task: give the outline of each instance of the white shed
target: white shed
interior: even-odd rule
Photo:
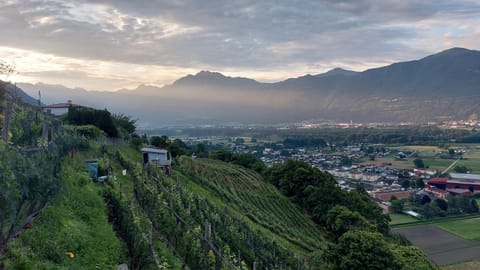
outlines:
[[[172,159],[170,153],[165,149],[160,148],[151,146],[140,149],[142,153],[142,162],[144,166],[147,165],[153,165],[162,168],[168,173],[170,172],[171,164]]]

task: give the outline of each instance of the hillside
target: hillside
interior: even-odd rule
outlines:
[[[186,180],[186,185],[190,187],[197,192],[202,192],[212,201],[219,202],[245,218],[257,227],[271,234],[287,247],[305,254],[312,252],[325,246],[321,231],[301,210],[285,197],[273,186],[263,180],[261,176],[254,172],[238,166],[219,161],[204,159],[192,160],[186,157],[182,157],[174,175]]]
[[[70,99],[79,104],[123,112],[140,119],[143,126],[156,127],[166,125],[229,123],[235,122],[248,123],[268,123],[296,121],[315,118],[348,121],[372,122],[377,121],[412,121],[420,122],[451,119],[466,119],[472,115],[480,113],[477,105],[480,100],[478,89],[480,82],[480,52],[459,48],[454,48],[417,60],[397,63],[360,72],[349,71],[337,68],[322,74],[304,76],[274,83],[262,83],[246,78],[233,78],[214,72],[203,71],[179,79],[170,85],[159,87],[142,85],[135,89],[112,92],[89,91],[42,84],[18,84],[28,93],[34,97],[40,89],[46,103],[64,102]],[[135,104],[142,104],[141,108]]]
[[[37,105],[39,100],[35,99],[20,88],[15,85],[10,84],[12,83],[5,82],[0,80],[0,86],[3,89],[12,96],[19,99],[22,102],[31,105]]]
[[[5,173],[0,185],[0,269],[114,269],[121,265],[134,269],[358,269],[408,269],[413,264],[427,270],[436,268],[419,249],[409,246],[389,231],[387,218],[362,189],[349,192],[340,189],[332,176],[311,167],[307,163],[292,161],[268,169],[259,165],[256,157],[233,156],[229,162],[237,162],[243,166],[205,158],[193,159],[187,156],[176,156],[171,176],[155,166],[143,166],[140,147],[159,140],[143,138],[135,135],[134,121],[128,118],[115,116],[104,110],[73,109],[61,120],[47,114],[37,114],[35,108],[15,103],[6,141],[0,142],[0,169]],[[193,152],[183,142],[166,138],[167,147],[177,146],[176,154]],[[89,121],[86,116],[101,114],[102,122]],[[220,154],[211,153],[210,158],[220,158]],[[247,168],[256,168],[260,174]],[[114,129],[119,132],[106,132]]]

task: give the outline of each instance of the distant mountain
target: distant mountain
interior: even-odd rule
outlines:
[[[330,70],[325,73],[315,75],[315,77],[319,77],[336,76],[344,76],[355,75],[359,72],[347,70],[340,68],[335,68],[331,70]]]
[[[139,118],[140,122],[150,126],[236,122],[251,123],[284,122],[303,120],[312,118],[369,122],[376,121],[403,121],[420,122],[450,119],[465,119],[473,115],[480,115],[480,52],[461,48],[454,48],[417,60],[395,63],[388,66],[357,72],[337,68],[321,74],[303,76],[274,83],[263,83],[247,78],[236,78],[228,77],[216,72],[204,71],[181,78],[170,85],[159,87],[143,85],[133,90],[122,90],[115,92],[99,92],[45,85],[21,85],[30,95],[41,89],[44,99],[58,102],[70,99],[77,103],[123,112]]]

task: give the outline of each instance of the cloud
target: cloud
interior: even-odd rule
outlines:
[[[86,79],[104,89],[111,83],[116,85],[122,81],[128,85],[146,77],[140,73],[157,67],[159,72],[145,72],[151,76],[147,81],[167,81],[169,66],[178,75],[183,68],[183,74],[192,70],[209,69],[234,73],[242,73],[266,80],[278,79],[289,72],[294,76],[300,72],[319,73],[338,65],[359,70],[371,67],[375,64],[414,59],[447,48],[452,45],[480,50],[476,28],[480,23],[480,3],[472,1],[434,0],[376,1],[372,0],[274,1],[209,1],[179,0],[175,1],[131,0],[31,0],[19,1],[9,0],[0,2],[0,46],[67,59],[71,62],[80,63]],[[116,72],[122,73],[121,68],[136,66],[137,73],[129,72],[130,77],[122,75],[120,81],[110,79],[115,71],[116,64]],[[98,72],[94,83],[89,73],[98,66],[108,67],[106,71]],[[102,75],[106,79],[103,84],[98,81]],[[66,70],[74,68],[67,65]],[[42,75],[37,73],[39,80]]]

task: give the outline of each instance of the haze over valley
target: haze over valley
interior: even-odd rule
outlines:
[[[425,123],[429,121],[442,121],[474,118],[480,113],[478,105],[480,101],[480,52],[461,48],[453,48],[418,60],[396,63],[388,66],[357,72],[337,68],[321,74],[303,76],[273,83],[262,83],[252,79],[237,77],[228,77],[216,72],[204,71],[183,77],[164,87],[141,85],[134,89],[123,89],[115,91],[91,91],[69,88],[59,85],[33,84],[19,83],[18,86],[35,98],[41,90],[43,103],[49,104],[65,102],[71,100],[77,104],[107,109],[116,112],[123,112],[138,119],[140,124],[146,127],[154,127],[175,125],[216,124],[233,123],[252,124],[293,122],[311,119],[320,119],[337,121],[376,122],[404,122]]]

